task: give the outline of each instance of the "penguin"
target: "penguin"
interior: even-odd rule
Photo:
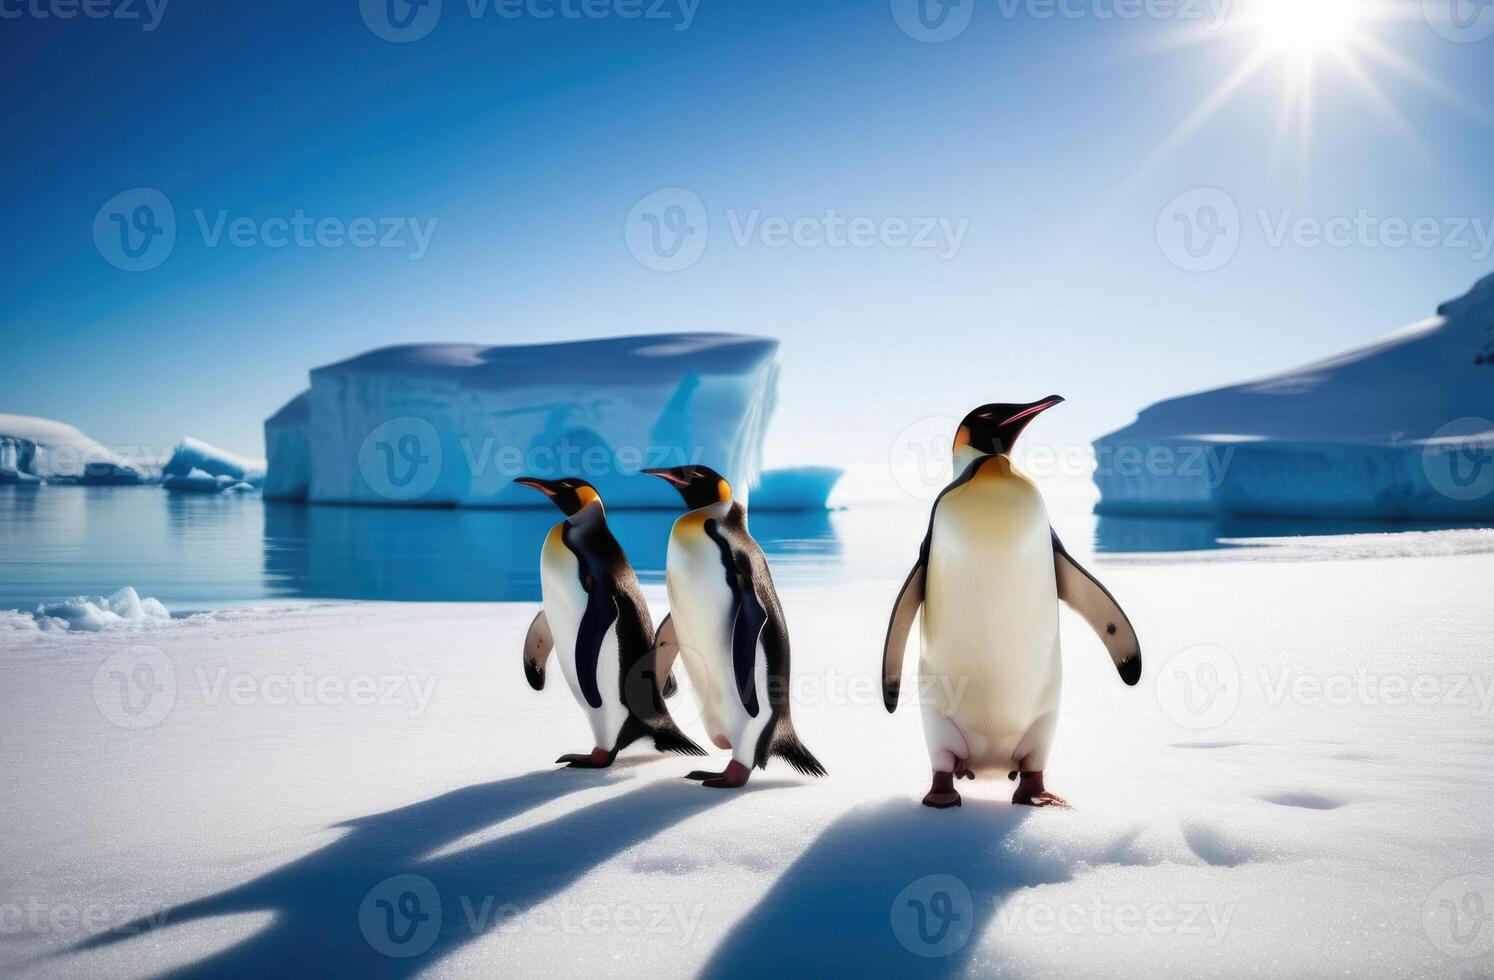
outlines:
[[[1019,781],[1012,803],[1036,806],[1068,806],[1063,799],[1044,788],[1044,772],[1057,725],[1061,679],[1058,600],[1072,606],[1100,636],[1124,684],[1134,687],[1142,675],[1140,643],[1132,624],[1110,592],[1072,558],[1051,526],[1040,492],[1008,456],[1017,438],[1035,417],[1065,400],[1056,395],[1025,404],[994,403],[977,407],[964,418],[953,441],[955,479],[942,490],[933,506],[920,553],[893,606],[883,650],[883,700],[889,714],[898,706],[905,646],[915,616],[922,607],[922,653],[919,670],[924,732],[933,771],[932,785],[922,803],[938,809],[961,805],[954,778],[1001,773]]]
[[[673,526],[667,550],[666,579],[671,612],[661,625],[656,645],[662,650],[678,650],[701,703],[703,720],[715,746],[733,751],[731,761],[723,772],[695,771],[686,777],[717,789],[745,786],[753,768],[765,768],[769,757],[780,757],[801,773],[818,777],[827,771],[799,740],[791,722],[789,697],[790,651],[787,626],[763,551],[748,532],[746,508],[733,498],[731,484],[705,465],[643,470],[675,486],[689,510]]]
[[[594,487],[582,479],[546,480],[523,476],[513,481],[544,493],[567,517],[547,533],[541,553],[542,611],[533,619],[524,642],[523,662],[526,679],[534,690],[544,689],[548,656],[558,649],[562,675],[591,724],[595,746],[589,754],[567,754],[556,760],[570,768],[608,768],[621,750],[642,737],[651,737],[657,749],[696,757],[707,754],[675,725],[663,700],[672,690],[672,657],[665,660],[654,650],[652,621],[633,569],[607,524],[603,502]]]

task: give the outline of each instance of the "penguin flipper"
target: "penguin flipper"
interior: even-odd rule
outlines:
[[[716,542],[721,551],[726,581],[732,593],[732,662],[735,685],[742,704],[750,717],[757,717],[760,710],[754,667],[768,617],[766,610],[753,587],[750,563],[746,556],[736,549],[714,520],[708,520],[704,526],[705,533]]]
[[[545,682],[545,668],[547,660],[554,647],[554,639],[544,611],[540,610],[529,627],[525,640],[523,659],[525,677],[532,689],[538,691],[543,689]]]
[[[1079,614],[1095,631],[1106,647],[1123,681],[1130,687],[1139,683],[1142,671],[1140,643],[1132,624],[1111,593],[1096,579],[1070,556],[1055,532],[1051,532],[1059,597]]]
[[[679,644],[672,620],[672,614],[667,614],[655,634],[653,646],[655,652],[657,676],[664,678],[662,692],[664,698],[671,698],[678,692],[678,685],[672,671],[674,662],[679,652]]]
[[[910,572],[898,596],[891,615],[884,645],[882,675],[884,706],[889,713],[894,712],[898,703],[906,644],[915,618],[924,601],[926,574],[926,566],[922,553],[919,560]]]
[[[617,600],[600,589],[589,592],[587,606],[579,625],[575,648],[576,681],[587,704],[593,708],[601,708],[603,701],[597,677],[597,669],[603,643],[619,617]]]

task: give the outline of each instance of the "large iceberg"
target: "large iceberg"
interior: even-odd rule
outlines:
[[[0,413],[0,484],[34,484],[44,482],[85,484],[139,484],[143,479],[142,472],[115,453],[70,425],[47,419]]]
[[[183,492],[217,492],[263,486],[267,461],[244,458],[191,437],[184,437],[162,471],[162,484],[168,491]]]
[[[610,506],[678,508],[678,496],[665,482],[637,477],[640,468],[700,463],[716,468],[745,493],[759,478],[762,440],[777,394],[776,340],[727,334],[665,334],[543,345],[486,347],[469,344],[425,344],[383,348],[311,372],[311,387],[266,421],[267,497],[326,503],[426,506],[547,506],[531,490],[511,484],[515,476],[582,476],[596,485]]]
[[[1158,513],[1390,520],[1488,521],[1494,518],[1494,339],[1494,276],[1489,276],[1461,298],[1442,304],[1435,317],[1397,332],[1367,347],[1265,379],[1165,401],[1144,410],[1133,424],[1095,442],[1101,514]]]

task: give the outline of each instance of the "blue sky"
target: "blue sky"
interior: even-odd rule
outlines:
[[[1357,58],[1363,81],[1322,51],[1313,78],[1310,140],[1278,120],[1294,74],[1289,56],[1273,57],[1169,153],[1158,152],[1219,83],[1262,46],[1260,31],[1215,27],[1208,0],[1166,16],[1104,16],[1129,0],[1066,0],[1067,16],[1039,0],[967,0],[945,12],[969,23],[952,39],[931,44],[898,26],[905,2],[618,0],[526,0],[499,14],[480,0],[443,0],[425,35],[396,44],[379,35],[379,0],[157,5],[108,0],[100,18],[55,16],[64,0],[3,0],[0,70],[6,88],[0,337],[6,365],[0,410],[65,419],[112,446],[166,446],[188,433],[243,453],[261,452],[261,421],[304,386],[307,370],[389,342],[452,340],[499,344],[671,330],[738,330],[782,338],[783,386],[768,462],[878,463],[894,434],[920,418],[1059,392],[1070,401],[1044,421],[1051,440],[1087,440],[1125,422],[1152,400],[1296,365],[1417,320],[1494,268],[1475,232],[1493,220],[1494,39],[1445,39],[1422,18],[1420,0],[1391,6],[1405,16],[1360,26],[1390,56]],[[158,190],[174,209],[177,238],[162,262],[142,272],[117,268],[94,238],[104,203],[136,187]],[[662,188],[703,213],[694,261],[674,272],[638,252],[635,204]],[[1170,202],[1200,187],[1215,196],[1185,198],[1194,221],[1221,191],[1240,213],[1227,261],[1201,272],[1180,268]],[[297,215],[342,231],[307,247],[269,245]],[[1340,246],[1315,241],[1312,229],[1361,215],[1377,223]],[[869,248],[826,243],[825,214],[872,230]],[[1424,223],[1425,242],[1400,246],[1384,220]],[[359,247],[344,240],[360,217],[391,247]],[[773,220],[801,227],[799,241],[775,242]]]

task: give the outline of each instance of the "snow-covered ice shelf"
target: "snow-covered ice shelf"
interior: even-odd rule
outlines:
[[[1494,276],[1490,275],[1461,298],[1441,305],[1435,317],[1404,329],[1368,347],[1272,377],[1163,402],[1142,411],[1135,423],[1095,442],[1101,512],[1284,516],[1309,518],[1474,521],[1494,520]]]
[[[1466,555],[1355,561],[1108,566],[1102,575],[1133,617],[1150,657],[1141,687],[1126,689],[1088,628],[1065,612],[1065,699],[1049,784],[1075,804],[1073,812],[1013,810],[1006,781],[962,783],[963,809],[936,813],[917,805],[928,779],[917,710],[885,715],[877,686],[882,630],[901,574],[781,590],[794,641],[796,724],[831,774],[810,782],[776,765],[739,793],[713,792],[679,779],[692,762],[634,750],[610,773],[550,772],[555,756],[587,747],[587,725],[563,684],[535,694],[522,681],[517,649],[535,605],[344,604],[196,617],[146,631],[38,634],[0,640],[0,714],[15,737],[0,739],[5,788],[0,814],[0,911],[9,910],[0,973],[30,977],[182,975],[531,976],[899,976],[1152,977],[1488,975],[1494,936],[1457,919],[1489,892],[1494,772],[1487,588],[1494,556]],[[413,888],[432,926],[396,920],[411,957],[385,957],[371,943]],[[699,736],[687,684],[673,710]],[[646,587],[657,616],[665,609],[661,587]],[[923,525],[910,514],[906,531],[914,547]],[[131,931],[140,916],[158,931]]]

